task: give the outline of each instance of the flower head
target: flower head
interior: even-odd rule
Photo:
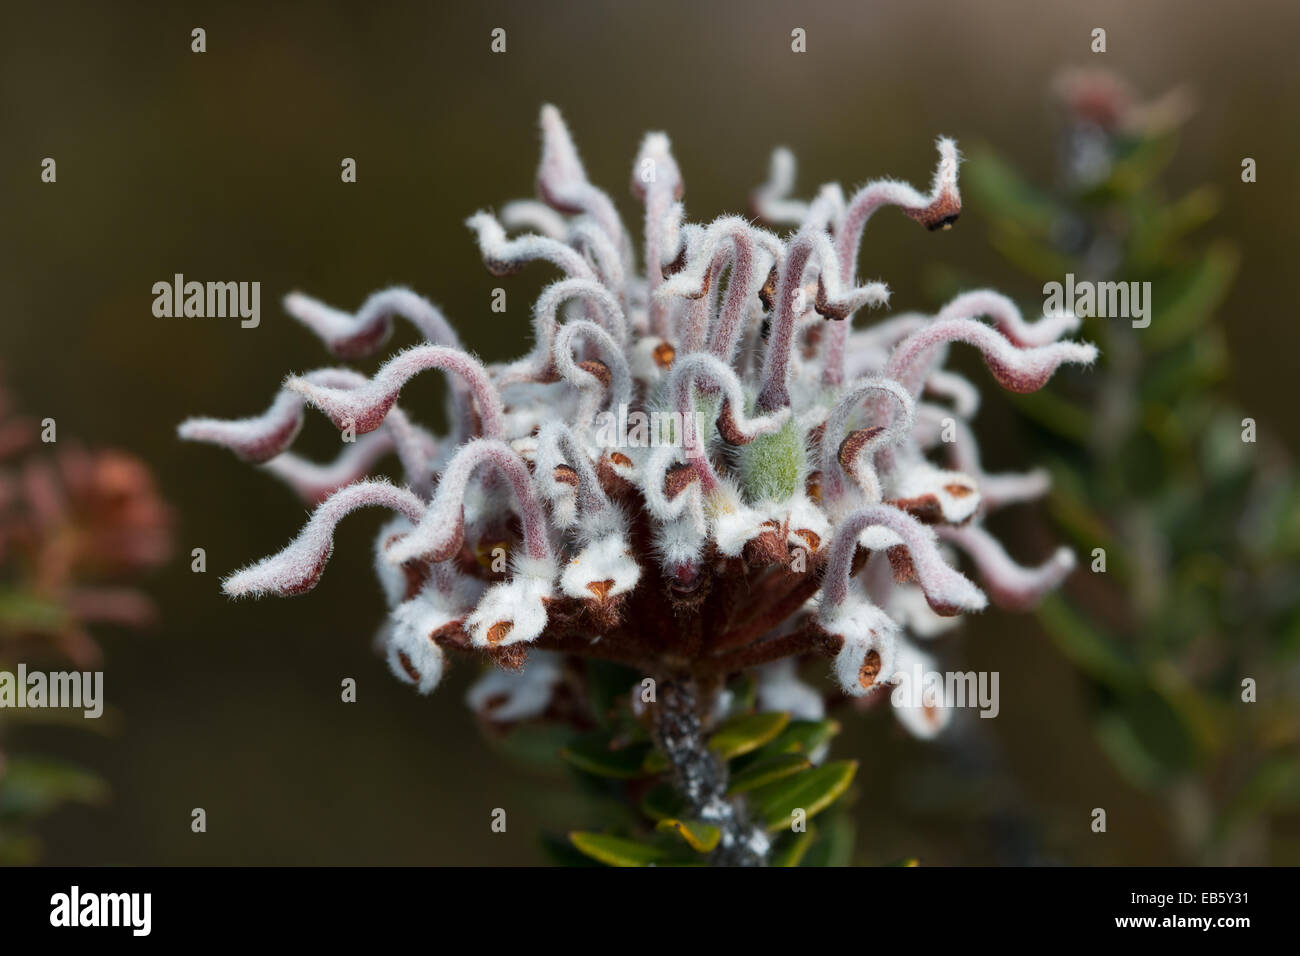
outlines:
[[[795,164],[788,150],[774,153],[770,181],[755,194],[755,209],[769,224],[795,227],[785,238],[735,215],[698,225],[686,220],[681,172],[663,133],[646,135],[633,166],[632,191],[644,208],[640,256],[609,195],[591,184],[559,111],[544,107],[537,196],[468,219],[488,271],[504,277],[538,261],[560,271],[532,309],[533,342],[515,361],[487,365],[468,353],[439,309],[406,288],[380,291],[351,316],[294,293],[284,306],[342,358],[368,354],[385,341],[396,316],[412,322],[428,341],[391,357],[372,377],[333,368],[290,377],[267,413],[239,420],[190,419],[181,437],[223,445],[290,483],[317,511],[285,550],[226,579],[229,594],[297,593],[315,585],[329,557],[336,522],[356,508],[377,504],[399,513],[380,533],[375,564],[391,609],[383,641],[394,675],[426,694],[439,683],[450,651],[484,655],[502,667],[470,692],[471,705],[504,721],[541,714],[575,658],[597,657],[639,667],[645,673],[720,676],[755,668],[761,702],[817,714],[821,698],[796,677],[799,658],[825,656],[843,693],[866,697],[922,655],[905,638],[929,639],[955,616],[985,608],[986,593],[951,564],[954,550],[966,554],[997,604],[1023,608],[1060,581],[1073,562],[1065,551],[1038,568],[1021,568],[981,525],[987,511],[1044,493],[1043,474],[989,476],[982,471],[970,421],[980,405],[977,386],[944,367],[952,345],[974,346],[997,384],[1016,392],[1036,391],[1064,364],[1089,364],[1097,349],[1065,339],[1079,324],[1068,314],[1027,323],[1009,300],[985,289],[960,295],[933,316],[905,312],[852,331],[857,314],[888,305],[888,287],[856,278],[863,230],[876,211],[892,205],[929,230],[948,229],[961,212],[956,145],[944,138],[928,194],[893,179],[872,181],[849,197],[831,183],[809,203],[791,199]],[[429,434],[396,402],[409,379],[432,368],[448,375],[452,426],[445,439]],[[364,437],[329,466],[306,463],[288,451],[309,405]],[[405,487],[366,477],[368,469],[390,448],[398,451]],[[948,717],[929,710],[901,718],[918,733],[935,733]]]

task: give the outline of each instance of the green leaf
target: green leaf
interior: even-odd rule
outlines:
[[[608,866],[623,867],[648,866],[667,863],[676,859],[676,854],[664,848],[638,842],[630,839],[599,833],[575,831],[569,834],[569,839],[577,849],[587,856]]]
[[[1177,137],[1167,133],[1162,134],[1143,136],[1121,144],[1120,155],[1114,163],[1108,180],[1094,189],[1094,197],[1104,202],[1118,198],[1132,196],[1140,192],[1155,180],[1176,154]]]
[[[1155,204],[1147,216],[1134,217],[1132,237],[1130,243],[1130,255],[1134,265],[1143,271],[1177,255],[1177,244],[1189,233],[1212,219],[1221,206],[1217,190],[1210,186],[1202,186],[1194,189],[1176,201],[1165,205]]]
[[[674,786],[664,781],[648,790],[640,802],[640,810],[651,819],[657,821],[680,816],[685,810],[685,802]]]
[[[98,777],[88,771],[47,758],[25,758],[15,757],[9,761],[6,774],[0,782],[0,818],[37,815],[47,812],[65,802],[96,804],[104,801],[108,793],[107,785]]]
[[[1211,245],[1199,263],[1180,269],[1154,286],[1161,298],[1155,298],[1151,326],[1143,332],[1142,345],[1150,349],[1163,349],[1181,340],[1199,329],[1223,301],[1236,274],[1240,258],[1239,253],[1227,241]]]
[[[636,670],[617,664],[596,660],[586,660],[584,670],[588,697],[593,714],[601,726],[608,727],[615,719],[621,705],[628,700],[630,689],[640,680]]]
[[[1144,683],[1134,692],[1121,697],[1103,720],[1100,740],[1110,756],[1135,783],[1146,786],[1157,785],[1193,768],[1200,755],[1193,729],[1188,726],[1183,717],[1156,687]]]
[[[581,852],[566,838],[553,833],[543,833],[540,837],[540,842],[543,853],[553,864],[566,867],[594,867],[598,865],[591,857]]]
[[[835,720],[825,720],[815,721],[799,720],[790,722],[782,732],[752,755],[755,761],[776,755],[794,753],[810,754],[839,733],[841,726]]]
[[[770,832],[790,827],[794,810],[803,809],[808,820],[830,805],[846,791],[854,778],[858,765],[855,760],[833,762],[775,782],[753,792],[751,801]]]
[[[755,789],[811,767],[811,762],[801,753],[788,753],[762,759],[749,764],[731,776],[727,792],[732,795]]]
[[[573,728],[555,724],[534,722],[520,723],[498,739],[491,739],[490,744],[504,756],[539,769],[549,768],[553,771],[559,769],[555,758],[573,738]]]
[[[652,747],[644,756],[641,768],[642,772],[648,775],[659,774],[669,769],[669,763],[667,757],[662,751]]]
[[[560,756],[569,763],[588,773],[600,776],[621,779],[631,779],[644,775],[643,765],[652,745],[646,742],[636,742],[618,746],[613,735],[606,731],[599,731],[574,739],[560,751]]]
[[[818,832],[811,824],[804,832],[784,834],[775,841],[773,849],[769,859],[769,865],[775,867],[795,867],[799,866],[814,843]]]
[[[684,841],[695,851],[701,853],[710,853],[720,842],[721,832],[717,827],[702,821],[670,818],[659,821],[656,828],[659,832],[673,833]]]
[[[804,857],[800,865],[806,867],[844,867],[852,864],[854,847],[856,839],[856,826],[849,814],[836,811],[831,814],[828,820],[823,820],[818,837]]]
[[[1229,834],[1241,824],[1270,811],[1294,810],[1300,802],[1300,766],[1293,757],[1270,757],[1257,768],[1233,796],[1216,826],[1216,838],[1221,839]]]
[[[987,217],[1000,222],[1011,221],[1023,229],[1046,236],[1058,214],[1055,200],[1024,180],[1018,171],[987,148],[979,148],[968,159],[962,171],[963,184],[987,209]]]
[[[753,751],[775,738],[790,722],[790,714],[785,712],[768,712],[739,717],[726,722],[710,737],[709,746],[721,759],[728,760]]]
[[[1015,394],[1009,397],[1020,412],[1041,426],[1078,444],[1085,444],[1089,439],[1095,421],[1086,408],[1067,400],[1048,390],[1041,390],[1033,393]]]
[[[1013,223],[1003,222],[991,233],[989,241],[990,245],[1016,268],[1039,281],[1057,280],[1073,268],[1071,259],[1058,253],[1038,235],[1028,233]]]

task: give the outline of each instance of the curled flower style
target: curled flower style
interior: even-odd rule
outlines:
[[[956,145],[940,138],[938,165],[928,194],[895,180],[875,180],[850,195],[828,183],[808,202],[793,200],[794,156],[779,150],[753,206],[765,222],[794,229],[783,238],[737,215],[696,224],[686,219],[681,172],[664,133],[644,137],[630,179],[645,216],[638,230],[626,229],[609,194],[591,184],[559,111],[544,107],[536,196],[468,219],[489,272],[507,276],[538,259],[560,271],[532,306],[532,343],[503,364],[485,364],[469,354],[437,307],[405,288],[376,293],[352,316],[294,293],[285,308],[341,357],[368,354],[388,337],[395,316],[410,320],[427,341],[393,356],[370,378],[336,368],[290,377],[267,413],[241,420],[190,419],[181,437],[218,444],[278,475],[318,508],[285,550],[225,579],[229,594],[297,594],[315,585],[331,552],[334,526],[353,510],[375,504],[398,512],[380,534],[375,563],[390,608],[382,643],[395,676],[425,694],[437,687],[454,653],[477,655],[499,667],[470,692],[469,703],[489,721],[508,722],[554,713],[552,696],[580,684],[584,657],[620,663],[667,682],[687,678],[706,686],[753,669],[760,704],[819,716],[823,702],[794,669],[803,658],[823,658],[848,696],[867,696],[921,656],[907,638],[929,639],[953,617],[985,608],[986,594],[949,562],[964,554],[996,604],[1022,609],[1060,582],[1073,563],[1065,550],[1037,568],[1017,565],[983,526],[984,513],[1043,493],[1045,475],[985,475],[971,424],[981,397],[975,384],[944,367],[953,344],[974,345],[998,384],[1017,393],[1040,389],[1062,364],[1090,364],[1097,349],[1066,338],[1079,324],[1068,314],[1027,321],[1007,298],[986,289],[963,293],[933,315],[907,311],[851,331],[855,312],[889,303],[886,285],[856,279],[862,235],[875,210],[891,205],[930,230],[947,229],[961,213]],[[446,439],[425,431],[396,402],[410,379],[429,368],[447,372],[453,419]],[[362,437],[333,463],[315,466],[289,451],[309,404]],[[940,731],[950,716],[926,707],[899,718],[923,737]],[[389,450],[396,450],[406,488],[367,476]]]

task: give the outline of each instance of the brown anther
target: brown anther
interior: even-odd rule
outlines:
[[[601,384],[603,388],[608,389],[612,382],[612,373],[608,366],[603,361],[597,360],[585,360],[578,363],[578,367],[595,377]]]
[[[586,585],[586,589],[592,593],[598,601],[605,601],[615,582],[612,578],[599,581],[591,582]]]
[[[913,498],[889,500],[885,503],[905,511],[925,524],[939,524],[945,522],[941,503],[935,494],[928,493]]]
[[[930,231],[941,229],[948,230],[961,214],[961,197],[953,191],[947,190],[928,206],[920,209],[903,209],[906,215],[925,226]]]
[[[399,663],[406,674],[410,677],[412,681],[417,683],[421,680],[422,676],[414,666],[407,654],[402,651],[398,651],[397,656]]]
[[[837,456],[840,466],[847,472],[851,472],[853,464],[866,445],[884,431],[884,426],[876,426],[854,430],[845,436],[838,449]]]
[[[831,303],[827,297],[822,276],[819,275],[816,296],[814,303],[815,310],[826,319],[833,320],[845,320],[851,312],[848,308]]]
[[[553,471],[553,478],[557,481],[571,486],[575,488],[579,487],[580,482],[578,474],[576,470],[567,464],[558,464]]]
[[[614,464],[620,467],[632,467],[633,463],[631,459],[619,452],[611,452],[608,459]]]
[[[462,649],[469,649],[472,645],[472,640],[469,634],[465,631],[461,620],[455,620],[448,623],[430,633],[429,638],[432,642],[441,646],[447,646]]]
[[[501,621],[491,625],[486,634],[486,639],[489,645],[496,646],[507,637],[513,628],[513,624],[505,621]]]
[[[687,261],[687,250],[686,245],[683,241],[678,252],[673,260],[669,263],[661,267],[661,274],[666,278],[670,277],[680,272],[686,267]]]
[[[875,683],[882,665],[880,655],[876,650],[872,649],[866,655],[859,672],[858,682],[863,689],[870,689]]]
[[[671,367],[675,359],[675,348],[670,342],[661,342],[654,349],[652,355],[655,364],[661,369],[666,370]]]
[[[493,276],[502,277],[514,275],[522,271],[525,264],[521,261],[502,260],[489,257],[485,257],[483,261],[486,268]]]
[[[717,429],[723,440],[732,445],[744,445],[752,441],[751,437],[745,435],[736,424],[730,402],[724,400],[717,421]]]
[[[955,498],[963,498],[975,492],[975,489],[963,484],[955,483],[950,483],[943,486],[945,491]]]
[[[809,529],[795,529],[793,533],[798,537],[804,540],[807,547],[810,552],[815,552],[820,548],[821,539],[818,534]]]
[[[820,471],[811,471],[807,478],[805,487],[805,491],[809,499],[815,503],[821,504],[823,499],[822,474]]]

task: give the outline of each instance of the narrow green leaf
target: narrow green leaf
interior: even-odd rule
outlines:
[[[804,832],[785,834],[776,841],[774,848],[769,858],[769,865],[775,867],[798,867],[813,844],[818,831],[810,825]]]
[[[665,782],[657,785],[648,790],[640,802],[640,810],[651,819],[657,821],[680,816],[685,811],[685,802],[677,791],[671,784]]]
[[[622,665],[596,660],[587,660],[583,666],[591,709],[601,726],[609,728],[629,697],[629,690],[640,680],[637,672]]]
[[[1047,390],[1041,390],[1035,393],[1011,395],[1011,399],[1019,411],[1041,426],[1078,444],[1085,444],[1089,439],[1095,421],[1087,409]]]
[[[790,722],[790,714],[785,712],[768,712],[739,717],[726,722],[710,739],[709,746],[722,760],[729,760],[757,749],[777,736]]]
[[[645,742],[631,743],[625,746],[616,746],[611,733],[600,731],[574,739],[560,751],[560,756],[569,763],[588,773],[599,776],[623,779],[630,779],[644,775],[643,765],[652,745]]]
[[[797,753],[810,754],[839,733],[841,726],[834,720],[809,721],[808,720],[790,721],[783,731],[752,755],[755,761],[780,754]]]
[[[589,856],[579,851],[566,837],[552,833],[543,833],[539,840],[543,853],[555,865],[567,867],[594,867],[600,865]]]
[[[844,867],[852,864],[857,828],[853,820],[849,814],[836,810],[821,822],[819,835],[800,863],[802,867]]]
[[[988,216],[1014,223],[1023,229],[1046,235],[1058,217],[1055,200],[1025,180],[1017,170],[986,147],[979,147],[969,158],[962,172],[964,188],[968,183],[971,192],[982,202]]]
[[[798,752],[778,755],[753,762],[731,776],[727,792],[732,795],[749,791],[809,768],[811,764],[807,757]]]
[[[1143,332],[1142,346],[1152,349],[1165,348],[1197,330],[1223,301],[1238,269],[1240,254],[1228,242],[1216,242],[1208,249],[1200,263],[1178,271],[1157,286],[1165,300],[1156,299],[1150,328]]]
[[[717,827],[702,821],[674,819],[675,818],[660,820],[655,829],[661,832],[670,832],[681,838],[695,851],[701,853],[710,853],[720,842],[721,832]]]
[[[600,833],[574,831],[569,834],[570,841],[585,855],[609,866],[622,867],[647,866],[666,863],[674,859],[676,855],[666,849],[624,838]]]
[[[829,806],[847,790],[855,775],[858,763],[853,760],[832,762],[778,781],[754,792],[751,799],[770,832],[791,827],[793,811],[804,810],[806,820]]]
[[[652,747],[649,751],[645,753],[642,763],[641,769],[643,773],[650,775],[662,773],[669,769],[669,763],[665,754],[656,748]]]

